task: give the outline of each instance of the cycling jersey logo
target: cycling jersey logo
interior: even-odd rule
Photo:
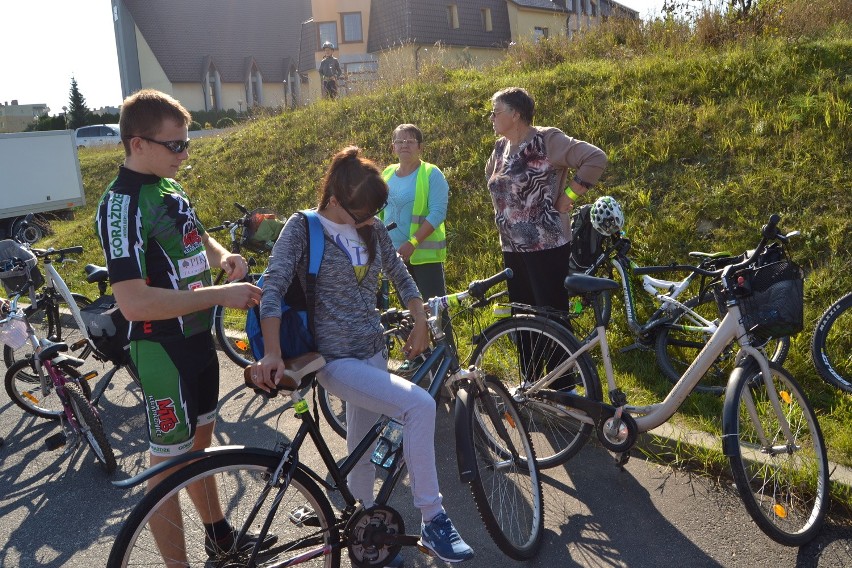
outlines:
[[[124,195],[112,193],[107,202],[108,230],[109,239],[108,246],[111,258],[126,258],[130,256],[129,232],[129,224],[128,211],[131,197],[128,195]]]
[[[193,227],[183,234],[183,243],[184,251],[188,252],[197,248],[201,245],[202,241],[197,229],[198,228]],[[186,227],[186,224],[183,226]]]
[[[151,399],[150,403],[152,416],[154,421],[154,426],[158,435],[166,434],[175,428],[179,422],[179,420],[176,414],[174,401],[170,398],[158,400]]]
[[[176,227],[182,236],[182,243],[185,255],[203,247],[201,238],[198,228],[200,225],[188,200],[179,194],[173,193],[165,197],[173,202],[168,207],[171,213],[175,216],[176,222]]]

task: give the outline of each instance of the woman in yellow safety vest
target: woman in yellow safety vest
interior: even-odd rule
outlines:
[[[446,295],[444,268],[447,252],[446,234],[444,221],[447,213],[449,189],[446,179],[438,167],[421,159],[423,136],[421,130],[413,124],[400,124],[392,133],[392,149],[400,162],[384,169],[383,176],[389,187],[388,203],[381,216],[386,225],[394,221],[397,225],[390,233],[393,242],[424,298]],[[452,342],[452,329],[446,313],[443,322],[443,329]]]

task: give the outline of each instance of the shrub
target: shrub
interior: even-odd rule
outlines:
[[[236,123],[231,117],[226,117],[219,120],[216,124],[216,128],[227,128],[232,127],[236,125]]]

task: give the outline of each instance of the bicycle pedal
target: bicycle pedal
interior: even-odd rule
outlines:
[[[290,521],[295,525],[300,527],[303,526],[319,527],[320,525],[318,516],[315,513],[308,505],[304,505],[294,509],[294,510],[290,512],[289,517]]]
[[[67,438],[65,434],[61,432],[50,436],[44,440],[44,442],[46,449],[52,451],[60,448],[66,445],[67,441]]]
[[[87,339],[81,339],[70,345],[70,350],[72,351],[76,351],[85,347],[88,343]]]
[[[622,468],[629,461],[630,455],[629,451],[623,452],[615,454],[615,466]]]

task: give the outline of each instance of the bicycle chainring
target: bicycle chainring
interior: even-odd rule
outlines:
[[[346,526],[345,533],[348,550],[353,564],[364,568],[384,566],[394,558],[401,551],[401,545],[393,545],[383,544],[375,537],[385,535],[405,535],[405,530],[403,518],[396,510],[386,506],[374,506],[356,513]]]

